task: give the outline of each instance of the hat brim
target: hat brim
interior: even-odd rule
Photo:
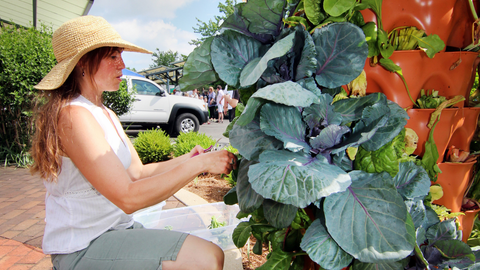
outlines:
[[[119,47],[124,49],[124,51],[138,52],[141,53],[152,54],[152,52],[143,48],[142,48],[122,39],[117,39],[103,42],[99,42],[93,45],[86,48],[79,52],[73,57],[65,59],[54,66],[51,70],[34,88],[40,90],[54,90],[58,88],[65,82],[72,71],[82,56],[91,51],[98,48],[105,47]]]

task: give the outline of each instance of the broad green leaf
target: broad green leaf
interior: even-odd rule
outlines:
[[[379,104],[388,105],[386,96],[382,93],[374,93],[368,95],[364,97],[356,98],[343,99],[338,101],[333,104],[334,108],[334,112],[339,113],[342,115],[343,120],[342,124],[346,124],[351,122],[360,120],[362,117],[365,108],[371,106],[375,104]]]
[[[411,230],[407,230],[408,213],[402,198],[398,193],[388,173],[372,174],[359,171],[353,171],[348,174],[352,177],[352,184],[346,191],[330,195],[324,200],[324,208],[327,230],[340,247],[357,259],[363,262],[375,263],[381,261],[402,259],[409,255],[414,250],[414,235],[406,235]]]
[[[475,256],[472,251],[470,247],[465,243],[460,240],[438,240],[434,245],[442,254],[443,256],[448,258],[450,259],[454,259],[465,258],[469,260],[470,264],[473,264],[475,261]]]
[[[435,34],[433,34],[426,37],[422,38],[418,40],[418,44],[421,49],[425,51],[425,52],[429,58],[433,58],[435,54],[443,50],[445,46],[445,43],[441,40],[439,36]]]
[[[235,245],[239,248],[243,247],[246,243],[250,236],[250,235],[252,228],[250,222],[240,222],[234,230],[232,234],[232,239]]]
[[[259,34],[253,33],[249,31],[249,27],[251,23],[248,18],[246,18],[242,15],[244,7],[248,3],[239,3],[235,6],[233,14],[227,17],[221,25],[219,29],[222,31],[228,30],[232,30],[247,36],[254,38],[264,44],[269,42],[274,38],[270,35],[266,34]]]
[[[366,39],[368,46],[368,52],[369,50],[368,57],[370,58],[376,56],[378,56],[380,52],[379,51],[377,44],[377,27],[376,23],[373,22],[369,22],[363,26],[362,29],[366,37]]]
[[[240,126],[244,126],[251,122],[257,115],[257,113],[260,109],[266,102],[265,100],[258,98],[249,98],[247,105],[244,110],[244,111],[240,116],[236,123],[236,124]]]
[[[335,17],[339,16],[348,11],[352,9],[355,5],[356,1],[354,0],[326,0],[323,2],[323,6],[326,12],[332,16]]]
[[[380,59],[380,64],[386,69],[391,72],[395,72],[402,75],[403,73],[401,67],[397,65],[390,59]]]
[[[364,109],[364,115],[362,121],[357,123],[353,129],[352,134],[345,139],[342,143],[338,144],[331,148],[331,153],[336,154],[345,150],[349,147],[357,147],[368,141],[372,139],[378,129],[386,125],[389,118],[389,114],[384,113],[380,114],[379,112],[385,112],[385,110],[379,108],[386,107],[381,104],[375,104],[371,106]]]
[[[284,204],[271,200],[266,199],[263,204],[264,212],[265,219],[273,226],[277,228],[287,228],[291,224],[295,217],[297,212],[298,208],[292,205]]]
[[[321,124],[324,125],[340,125],[343,119],[340,113],[336,113],[332,110],[335,108],[331,105],[333,98],[328,94],[323,94],[319,96],[320,102],[317,104],[313,104],[310,106],[305,108],[303,112],[303,116],[304,120],[310,129],[312,129]]]
[[[262,197],[252,189],[250,182],[248,180],[248,170],[251,164],[256,163],[243,158],[240,163],[239,170],[236,187],[237,191],[238,203],[240,210],[245,213],[250,213],[254,211],[262,205],[263,201],[263,197]]]
[[[212,42],[211,48],[212,64],[221,80],[222,80],[229,85],[235,88],[239,87],[239,80],[240,74],[245,65],[252,60],[261,56],[262,50],[262,44],[253,38],[245,36],[233,31],[225,31],[224,33],[215,37]]]
[[[288,270],[292,261],[294,254],[285,252],[280,249],[273,249],[269,257],[265,263],[261,266],[256,269],[258,270]]]
[[[362,147],[369,151],[376,151],[387,143],[393,140],[404,128],[407,123],[407,119],[409,119],[409,117],[405,110],[397,104],[389,100],[387,100],[389,110],[390,108],[390,113],[389,118],[385,126],[379,128],[372,139],[362,144]]]
[[[304,0],[304,6],[305,14],[310,22],[314,25],[316,25],[320,24],[323,20],[325,16],[323,14],[321,9],[321,5],[322,1],[320,0]]]
[[[359,76],[363,70],[368,53],[368,47],[362,30],[353,24],[352,23],[333,23],[316,30],[312,35],[317,53],[317,57],[318,67],[315,78],[318,84],[324,87],[331,88],[335,88],[347,84]]]
[[[303,88],[298,84],[291,81],[269,85],[258,90],[250,98],[260,98],[289,106],[307,107],[314,103],[318,103],[319,99],[316,95],[309,91]]]
[[[281,0],[249,0],[243,8],[242,12],[242,16],[246,18],[251,23],[248,28],[250,32],[257,34],[266,34],[271,35],[274,37],[278,36],[281,33],[279,31],[283,25],[282,19],[284,18],[285,10],[284,10],[287,1]]]
[[[361,262],[357,260],[355,260],[353,266],[352,265],[352,270],[395,270],[404,269],[408,265],[409,259],[405,259],[405,260],[387,262],[367,263]]]
[[[237,193],[236,191],[237,187],[236,186],[234,187],[228,191],[228,193],[224,195],[223,200],[225,204],[230,205],[234,205],[238,203]]]
[[[305,140],[306,136],[306,126],[302,119],[301,113],[298,108],[281,105],[279,104],[269,103],[262,106],[260,117],[260,126],[263,132],[268,135],[276,138],[284,143],[284,148],[294,152],[302,151],[307,152],[311,149],[309,145]]]
[[[311,139],[311,144],[313,148],[322,150],[332,148],[341,142],[345,134],[349,133],[351,129],[346,126],[333,125],[329,125],[322,129],[319,135]]]
[[[429,176],[431,181],[436,182],[438,175],[441,171],[438,166],[437,161],[439,158],[439,154],[434,139],[434,132],[435,128],[438,123],[438,121],[437,121],[430,130],[428,138],[424,145],[425,149],[422,159],[422,165],[425,169],[427,172]]]
[[[426,210],[422,200],[407,200],[406,199],[405,204],[414,224],[415,228],[419,228],[424,222],[426,218]]]
[[[453,240],[457,239],[457,229],[455,221],[455,219],[450,219],[438,223],[428,228],[427,229],[426,236],[429,242],[429,244],[434,245],[437,241],[446,240]]]
[[[309,77],[309,78],[302,79],[297,81],[298,84],[305,89],[306,89],[310,91],[315,94],[315,95],[320,97],[322,94],[322,90],[320,90],[317,86],[315,81],[313,77]]]
[[[189,55],[183,69],[183,76],[180,81],[180,85],[181,89],[191,89],[199,87],[204,85],[209,84],[218,80],[218,76],[213,67],[211,57],[211,45],[214,38],[208,38],[198,47]]]
[[[244,88],[255,84],[262,75],[267,68],[267,65],[270,60],[283,56],[294,46],[293,41],[295,37],[295,32],[290,34],[284,38],[274,43],[274,45],[268,49],[268,50],[259,60],[255,60],[253,65],[248,65],[241,71],[240,80],[240,87]]]
[[[245,126],[235,125],[229,134],[230,136],[230,142],[233,147],[239,150],[239,153],[246,159],[254,161],[258,160],[259,156],[263,151],[268,150],[281,149],[283,143],[275,138],[267,135],[261,131],[260,126],[260,120],[258,116],[257,119],[255,119]]]
[[[344,191],[350,184],[350,178],[347,173],[335,166],[329,164],[323,156],[318,156],[315,158],[299,153],[294,153],[284,150],[280,151],[264,151],[260,157],[260,163],[251,166],[248,173],[250,182],[254,190],[265,198],[271,199],[286,204],[290,204],[300,208],[304,208],[313,202],[334,193]]]
[[[331,237],[324,226],[321,224],[320,219],[316,219],[309,227],[305,233],[300,246],[307,253],[311,259],[325,269],[340,269],[349,265],[352,261],[353,257],[340,248],[336,242]]]
[[[399,171],[393,180],[398,192],[403,198],[412,200],[416,198],[423,199],[429,192],[431,183],[428,174],[423,167],[418,166],[413,162],[404,162],[400,163],[399,167]]]
[[[295,80],[298,81],[304,78],[309,78],[316,72],[317,68],[317,64],[315,44],[311,35],[306,30],[302,28],[302,29],[296,31],[302,31],[304,39],[303,51],[302,49],[301,54],[300,60],[296,68]]]
[[[382,29],[377,29],[377,47],[379,48],[381,56],[385,59],[387,59],[392,56],[393,52],[395,51],[395,47],[390,44],[389,41],[388,37],[388,33]]]

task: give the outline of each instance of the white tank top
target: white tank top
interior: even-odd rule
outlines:
[[[45,201],[46,211],[46,224],[42,249],[45,254],[68,254],[86,248],[92,240],[108,230],[124,229],[132,226],[134,222],[131,216],[126,214],[119,208],[98,192],[82,174],[69,158],[63,156],[61,172],[56,183],[44,181],[47,192]],[[89,110],[104,130],[105,138],[126,169],[131,165],[131,154],[126,142],[127,138],[121,125],[114,113],[109,110],[110,117],[116,126],[113,126],[100,107],[95,105],[81,95],[70,102],[69,105],[81,106]]]

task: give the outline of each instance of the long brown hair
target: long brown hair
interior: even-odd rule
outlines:
[[[72,72],[64,84],[57,89],[51,90],[41,91],[35,101],[34,113],[35,133],[33,137],[30,153],[34,161],[33,165],[29,168],[32,174],[39,173],[41,178],[47,181],[56,181],[58,176],[61,171],[63,150],[59,136],[58,123],[61,110],[65,106],[73,99],[79,96],[80,92],[75,72]],[[90,80],[93,80],[93,76],[98,70],[101,60],[112,55],[115,51],[122,51],[122,49],[113,47],[102,47],[89,52],[82,57],[80,61],[82,64],[82,71],[89,76]]]

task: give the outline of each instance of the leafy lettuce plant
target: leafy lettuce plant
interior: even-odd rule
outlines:
[[[324,269],[340,269],[350,265],[355,269],[404,269],[417,262],[425,268],[452,262],[452,258],[473,264],[471,251],[452,249],[449,241],[455,241],[455,245],[464,247],[458,237],[458,232],[444,229],[433,210],[423,203],[429,192],[430,180],[425,169],[411,161],[400,162],[404,129],[408,116],[404,110],[380,93],[354,98],[336,98],[342,91],[341,86],[349,83],[361,74],[368,54],[368,44],[361,28],[349,22],[333,22],[309,32],[303,25],[291,26],[285,23],[302,2],[278,0],[250,0],[236,6],[235,12],[221,26],[221,34],[209,39],[191,53],[184,67],[183,88],[221,80],[238,89],[245,108],[228,128],[229,141],[239,152],[241,159],[238,170],[235,174],[237,185],[224,197],[227,204],[239,204],[240,210],[239,217],[250,217],[249,221],[241,222],[233,233],[234,243],[239,247],[244,246],[251,234],[258,240],[252,252],[261,253],[263,244],[269,244],[272,250],[261,269],[302,269],[307,255]],[[354,167],[356,149],[363,151],[378,151],[393,159],[387,168],[370,172]],[[434,237],[448,231],[450,238]],[[365,152],[358,156],[373,157]]]

